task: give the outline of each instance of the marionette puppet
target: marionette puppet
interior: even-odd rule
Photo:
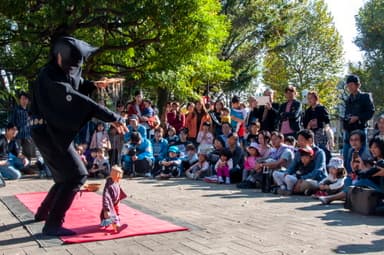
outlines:
[[[121,200],[127,197],[126,193],[121,189],[119,182],[123,175],[123,170],[118,166],[116,165],[112,167],[110,175],[106,180],[105,186],[103,191],[102,204],[102,210],[100,214],[101,223],[101,227],[108,228],[111,224],[115,233],[119,232],[121,225],[119,215],[119,204]]]

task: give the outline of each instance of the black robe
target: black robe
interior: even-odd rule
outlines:
[[[37,125],[32,125],[32,137],[41,154],[52,173],[55,182],[69,182],[83,175],[87,175],[87,171],[79,156],[76,152],[73,145],[73,141],[76,135],[85,124],[94,117],[106,122],[121,121],[121,117],[79,92],[80,91],[89,91],[89,83],[84,83],[82,80],[74,79],[58,65],[56,60],[49,63],[41,69],[36,82],[32,85],[32,97],[31,102],[32,124],[40,123]],[[85,59],[94,48],[89,48],[89,51],[83,48],[77,52]],[[81,68],[79,63],[76,75],[81,75]],[[73,45],[75,50],[79,46]]]

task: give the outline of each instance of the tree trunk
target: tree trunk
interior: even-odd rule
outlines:
[[[161,122],[162,123],[166,123],[166,106],[169,99],[169,94],[167,89],[158,87],[160,88],[157,89],[158,95],[158,103],[159,115]]]

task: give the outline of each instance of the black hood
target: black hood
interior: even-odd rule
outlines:
[[[89,56],[97,50],[97,48],[92,46],[85,42],[72,37],[61,37],[53,43],[51,53],[51,57],[56,64],[59,52],[62,58],[62,63],[61,67],[65,73],[69,76],[70,81],[73,87],[78,88],[80,83],[82,72],[82,64],[87,60]]]

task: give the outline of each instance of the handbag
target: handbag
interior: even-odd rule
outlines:
[[[322,147],[326,147],[326,146],[328,143],[328,135],[327,137],[325,130],[323,128],[319,128],[314,131],[314,141],[317,146]]]
[[[380,204],[381,200],[384,196],[383,194],[373,189],[364,187],[352,186],[348,189],[346,201],[345,208],[357,213],[365,215],[370,215],[375,214],[377,206]]]
[[[264,167],[262,171],[262,175],[261,190],[264,193],[270,193],[272,189],[273,179],[272,174],[272,170],[271,170],[266,167]]]

